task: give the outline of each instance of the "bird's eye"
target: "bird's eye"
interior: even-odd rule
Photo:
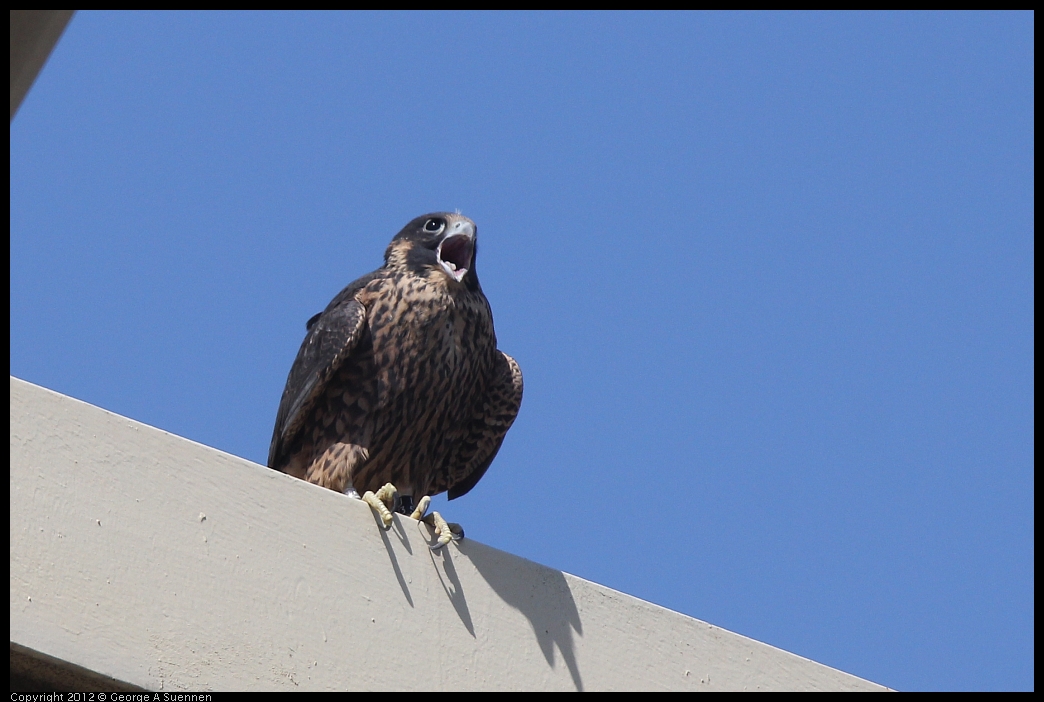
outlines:
[[[426,233],[438,234],[445,228],[445,224],[444,220],[437,218],[431,218],[426,221],[423,228]]]

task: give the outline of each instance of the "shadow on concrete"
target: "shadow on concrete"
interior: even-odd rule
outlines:
[[[406,531],[406,517],[399,515],[394,515],[395,518],[390,531],[394,531],[400,542],[409,555],[413,554],[412,545]],[[379,527],[381,522],[374,512]]]
[[[462,585],[453,563],[451,547],[447,546],[435,551],[428,551],[441,583],[451,603],[462,622],[473,638],[477,637],[463,591]],[[452,587],[447,587],[447,579]],[[441,561],[442,568],[438,567]],[[445,572],[445,579],[442,577]]]
[[[400,567],[387,531],[385,531],[379,518],[374,511],[374,515],[383,544],[386,549],[396,577],[406,599],[411,608],[415,607],[405,578]],[[406,541],[406,549],[412,554],[408,541],[400,525],[396,525],[399,526],[395,533],[401,541]]]
[[[529,620],[546,661],[551,667],[555,667],[555,647],[557,647],[578,691],[583,691],[583,685],[574,650],[574,633],[583,636],[580,615],[563,573],[504,553],[474,541],[464,540],[458,544],[460,552],[468,558],[490,586],[505,603],[518,610]],[[505,568],[506,557],[511,559],[511,567]]]

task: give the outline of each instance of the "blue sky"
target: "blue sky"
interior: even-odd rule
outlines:
[[[1018,14],[227,14],[78,13],[11,124],[11,374],[261,464],[265,462],[278,400],[308,319],[348,282],[380,265],[385,245],[408,220],[430,211],[459,209],[479,226],[478,271],[493,310],[500,347],[519,360],[527,383],[522,409],[489,473],[466,498],[436,505],[470,537],[898,689],[1033,689],[1033,15]]]

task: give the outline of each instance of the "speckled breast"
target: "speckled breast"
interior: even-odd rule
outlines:
[[[370,459],[353,481],[357,490],[374,489],[387,480],[393,483],[405,494],[435,494],[448,490],[452,468],[449,463],[459,442],[464,441],[474,416],[482,411],[482,402],[493,367],[496,344],[489,307],[482,293],[431,285],[416,277],[373,282],[372,287],[393,284],[395,294],[378,294],[368,316],[377,384],[377,403],[373,415],[373,429]]]

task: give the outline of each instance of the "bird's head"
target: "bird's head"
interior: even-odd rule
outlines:
[[[449,285],[461,285],[470,290],[477,290],[479,286],[475,265],[477,228],[473,221],[462,215],[454,213],[432,213],[415,218],[394,237],[385,254],[385,260],[388,267],[428,278],[430,280],[440,280]]]

